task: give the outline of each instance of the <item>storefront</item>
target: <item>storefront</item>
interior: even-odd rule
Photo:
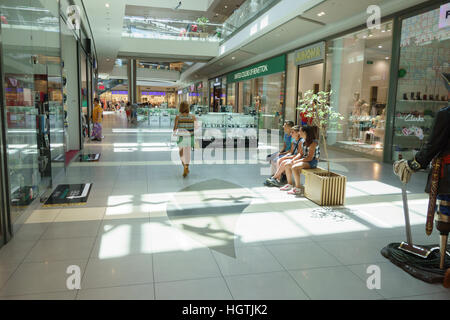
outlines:
[[[287,119],[294,118],[297,124],[303,124],[308,122],[293,106],[298,106],[304,93],[309,90],[316,92],[323,90],[332,92],[330,104],[334,109],[343,115],[345,119],[339,123],[331,123],[328,132],[328,144],[332,147],[361,154],[380,161],[391,162],[403,157],[410,160],[426,141],[431,129],[435,114],[439,109],[448,105],[447,92],[442,80],[441,73],[450,71],[450,27],[440,24],[442,7],[436,1],[430,8],[417,10],[412,9],[383,20],[379,28],[363,28],[326,39],[299,49],[287,55]],[[229,95],[235,94],[234,88],[227,87]]]
[[[227,106],[227,97],[226,93],[227,81],[225,76],[209,79],[210,102],[209,104],[210,106],[210,112],[220,112],[224,109],[222,107]]]
[[[231,73],[226,76],[228,97],[226,104],[232,106],[231,109],[238,113],[249,114],[256,114],[259,118],[259,129],[281,129],[284,121],[285,95],[286,61],[286,55],[281,55]]]
[[[380,29],[364,29],[330,40],[326,42],[327,51],[324,75],[325,80],[319,89],[333,90],[330,103],[333,108],[344,116],[345,120],[341,122],[341,127],[332,124],[328,133],[328,144],[332,146],[361,153],[379,160],[383,159],[386,128],[386,113],[389,106],[388,101],[393,33],[393,21],[389,20],[381,24]]]
[[[400,46],[396,66],[398,73],[395,80],[396,88],[391,89],[393,110],[390,115],[393,119],[391,122],[393,127],[390,137],[392,141],[390,152],[385,155],[385,161],[395,161],[401,158],[412,159],[419,150],[429,138],[436,113],[442,108],[448,106],[448,91],[444,84],[441,73],[450,73],[450,26],[444,23],[445,14],[450,6],[449,2],[445,5],[432,7],[426,10],[405,16],[400,17],[398,24],[401,31],[397,37]]]
[[[300,102],[305,92],[311,90],[315,93],[324,90],[325,66],[325,43],[323,41],[298,50],[294,54],[295,63],[297,71],[297,106],[300,105]],[[310,119],[305,118],[304,116],[297,111],[295,114],[295,122],[302,125],[310,123]]]
[[[70,28],[67,22],[67,13],[68,1],[48,1],[46,2],[34,2],[28,7],[14,3],[0,8],[1,26],[2,79],[0,87],[4,108],[4,117],[1,124],[2,132],[3,158],[1,159],[2,195],[6,209],[1,211],[0,220],[7,223],[2,227],[15,232],[39,203],[38,199],[64,178],[64,171],[69,162],[68,151],[82,149],[82,127],[81,118],[82,110],[89,114],[95,94],[94,86],[97,73],[95,62],[95,46],[84,31],[88,28]],[[33,37],[25,36],[32,33]]]

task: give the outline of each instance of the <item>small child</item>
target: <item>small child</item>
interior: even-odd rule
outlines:
[[[283,157],[288,154],[291,150],[292,140],[291,131],[294,126],[294,122],[290,120],[286,120],[283,126],[284,132],[284,142],[282,150],[273,154],[269,155],[267,158],[269,161],[271,165],[271,176],[273,176],[276,172],[278,168],[277,164],[279,159]]]

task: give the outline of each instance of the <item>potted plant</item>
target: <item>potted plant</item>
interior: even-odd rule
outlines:
[[[335,124],[339,127],[338,120],[342,120],[345,118],[339,113],[334,111],[329,102],[332,92],[321,91],[316,94],[310,89],[303,96],[299,103],[298,110],[307,118],[311,118],[311,123],[319,129],[319,146],[321,141],[322,142],[327,164],[327,171],[321,168],[304,170],[305,176],[305,196],[309,199],[320,205],[344,205],[345,193],[346,177],[330,171],[330,164],[327,147],[327,134],[330,124]]]
[[[196,22],[198,25],[202,33],[206,33],[206,24],[209,23],[209,19],[205,17],[201,17],[197,19]]]

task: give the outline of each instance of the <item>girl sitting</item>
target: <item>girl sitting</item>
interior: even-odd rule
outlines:
[[[295,159],[298,159],[302,157],[303,140],[300,135],[301,130],[299,126],[294,126],[292,129],[292,137],[295,141],[292,142],[291,147],[291,152],[281,158],[277,162],[277,170],[274,176],[270,178],[266,181],[265,185],[270,186],[274,186],[281,187],[281,180],[280,182],[282,176],[285,172],[286,165],[290,163]]]
[[[319,141],[317,140],[318,134],[317,127],[311,126],[305,126],[301,128],[300,135],[304,139],[303,150],[302,154],[299,159],[296,159],[287,164],[285,169],[288,182],[284,187],[279,189],[283,191],[288,191],[288,194],[298,195],[302,195],[304,192],[304,188],[301,184],[300,176],[302,169],[312,169],[316,168],[320,157],[320,152]],[[293,187],[292,180],[292,174],[294,174],[295,183],[295,187]]]

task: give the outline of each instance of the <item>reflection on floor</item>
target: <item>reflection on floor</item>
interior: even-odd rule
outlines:
[[[241,153],[245,160],[235,158],[235,152],[220,154],[209,153],[216,158],[205,160],[205,154],[195,156],[190,175],[184,180],[178,159],[177,150],[171,138],[170,129],[154,129],[145,124],[129,128],[124,113],[105,115],[104,141],[87,143],[85,153],[102,153],[99,162],[72,162],[63,183],[95,183],[86,206],[36,210],[11,242],[0,250],[0,299],[398,299],[450,299],[450,293],[440,285],[431,285],[415,279],[387,261],[380,253],[381,248],[390,243],[404,240],[403,215],[399,181],[393,176],[391,166],[337,152],[331,154],[333,170],[348,177],[346,206],[332,210],[323,209],[304,198],[296,198],[276,189],[263,186],[267,164],[264,157],[275,149],[262,141],[259,149]],[[418,243],[438,243],[437,233],[428,238],[423,232],[428,198],[423,192],[426,174],[415,174],[408,187],[413,239]],[[381,267],[381,289],[369,290],[366,285],[367,269],[371,264]],[[67,290],[67,268],[73,265],[81,267],[81,290]]]

